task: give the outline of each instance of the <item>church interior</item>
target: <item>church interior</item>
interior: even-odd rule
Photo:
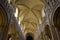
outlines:
[[[60,40],[60,13],[59,15],[60,11],[60,0],[0,0],[0,40]]]

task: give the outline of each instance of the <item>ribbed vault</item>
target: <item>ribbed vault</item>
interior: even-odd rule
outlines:
[[[15,4],[17,11],[16,9],[17,13],[16,11],[17,14],[15,15],[18,20],[19,25],[21,25],[21,27],[22,31],[26,34],[29,32],[34,34],[36,31],[36,29],[40,19],[41,19],[41,15],[43,15],[41,13],[42,9],[44,6],[44,0],[14,0]],[[11,1],[12,0],[10,0],[10,1]]]
[[[43,0],[15,0],[16,7],[18,8],[18,15],[17,19],[20,20],[20,24],[23,31],[24,29],[24,33],[28,33],[29,31],[33,33],[36,32],[36,29],[40,19],[41,19],[41,12],[44,5],[43,1],[44,2]]]

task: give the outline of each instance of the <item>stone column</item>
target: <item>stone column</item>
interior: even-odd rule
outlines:
[[[58,40],[57,35],[55,29],[55,27],[53,26],[50,27],[52,38],[52,40]]]

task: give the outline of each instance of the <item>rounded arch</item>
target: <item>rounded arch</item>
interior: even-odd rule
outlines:
[[[6,14],[5,10],[2,9],[4,9],[1,5],[0,7],[0,26],[6,25],[8,20],[7,14]]]
[[[34,35],[31,33],[27,33],[26,36],[26,40],[34,40]]]
[[[3,37],[8,35],[6,35],[7,33],[8,28],[7,24],[8,26],[8,16],[6,10],[2,7],[4,6],[0,5],[0,37],[1,39],[0,40],[3,40]],[[5,32],[6,34],[4,34]]]
[[[55,27],[60,31],[60,7],[58,7],[55,12],[53,18],[53,22]]]

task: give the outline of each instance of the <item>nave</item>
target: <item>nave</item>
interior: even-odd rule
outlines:
[[[60,0],[0,0],[0,40],[60,40]]]

